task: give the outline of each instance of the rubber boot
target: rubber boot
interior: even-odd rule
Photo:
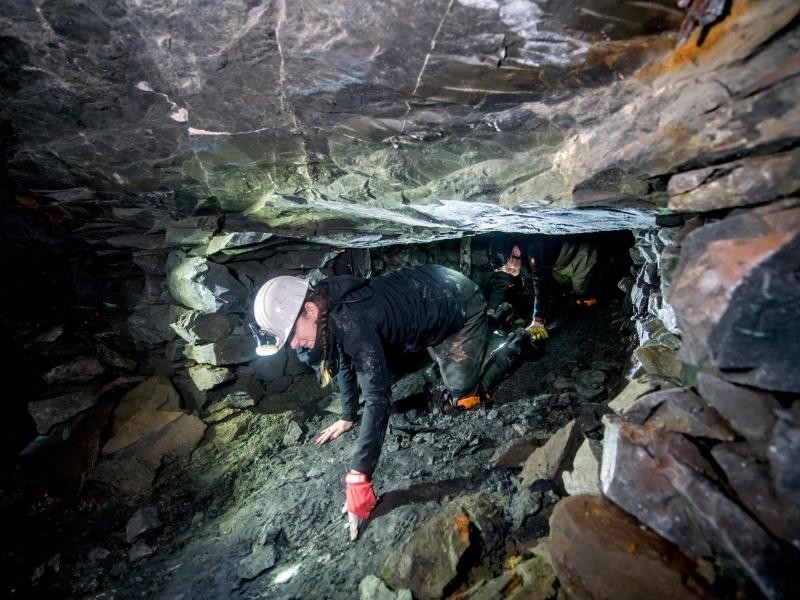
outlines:
[[[540,343],[533,342],[529,333],[524,329],[520,328],[508,336],[507,341],[491,353],[484,366],[480,381],[480,390],[492,390],[502,377],[518,366],[526,356],[532,354],[540,348]]]

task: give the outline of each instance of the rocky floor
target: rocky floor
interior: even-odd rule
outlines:
[[[525,363],[497,388],[490,407],[449,417],[426,409],[423,394],[400,405],[404,410],[393,415],[375,478],[381,502],[356,542],[349,542],[346,520],[340,513],[344,498],[342,479],[357,432],[319,448],[312,442],[315,433],[336,419],[330,396],[294,411],[273,413],[265,401],[254,410],[243,410],[214,425],[187,464],[166,465],[153,495],[139,507],[124,507],[100,497],[84,497],[75,504],[40,498],[38,506],[26,505],[26,518],[38,525],[38,533],[25,546],[30,555],[15,562],[23,569],[6,578],[5,596],[22,597],[30,593],[83,598],[354,598],[363,577],[379,572],[389,556],[421,525],[452,499],[475,493],[495,493],[506,498],[494,544],[484,547],[448,593],[497,574],[508,557],[524,555],[548,530],[548,516],[562,493],[556,485],[522,488],[516,470],[496,466],[497,457],[522,437],[539,446],[571,419],[578,417],[589,438],[603,402],[623,384],[629,341],[629,308],[617,301],[570,314],[552,335],[545,356]],[[435,375],[429,366],[399,381],[396,395],[435,388]],[[6,509],[14,504],[6,493]]]

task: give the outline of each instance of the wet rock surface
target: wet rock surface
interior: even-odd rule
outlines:
[[[423,540],[424,524],[454,509],[451,526],[459,516],[467,536],[445,576],[427,594],[418,595],[420,579],[384,579],[394,590],[412,589],[416,597],[438,597],[442,590],[481,588],[501,572],[507,555],[524,558],[510,577],[531,589],[539,585],[554,591],[555,579],[539,573],[529,549],[547,530],[547,518],[559,495],[555,491],[525,489],[518,478],[519,468],[492,467],[490,457],[503,445],[534,433],[543,441],[572,420],[580,417],[591,403],[581,403],[571,375],[584,369],[603,370],[604,390],[596,400],[611,396],[621,385],[625,351],[615,341],[628,330],[622,303],[617,302],[571,313],[541,360],[525,363],[497,389],[492,407],[454,416],[429,413],[421,405],[393,416],[376,477],[376,488],[382,500],[358,541],[351,543],[340,510],[344,498],[342,478],[355,437],[352,433],[325,447],[315,447],[312,436],[296,438],[297,426],[312,434],[336,418],[335,414],[313,411],[301,420],[290,412],[271,412],[267,401],[243,411],[251,416],[238,424],[236,436],[208,435],[182,467],[162,470],[146,505],[157,509],[160,526],[140,533],[135,550],[127,541],[126,526],[134,512],[119,505],[81,516],[81,525],[64,523],[63,543],[81,557],[81,549],[102,546],[114,556],[124,556],[124,562],[65,561],[58,577],[48,583],[84,595],[103,591],[117,597],[173,597],[178,593],[206,599],[231,592],[279,597],[316,596],[355,597],[366,575],[402,571],[403,548],[417,540],[421,551],[431,552],[431,545]],[[568,379],[571,387],[556,389],[555,382]],[[428,380],[422,376],[408,390]],[[467,499],[478,492],[481,502]],[[437,565],[443,553],[433,552]],[[550,481],[553,490],[561,482]]]
[[[599,496],[573,496],[559,503],[551,516],[549,546],[555,570],[566,593],[575,598],[608,597],[635,599],[646,596],[656,598],[714,598],[709,585],[697,572],[697,566],[684,556],[677,547],[645,528],[633,517],[608,500]]]

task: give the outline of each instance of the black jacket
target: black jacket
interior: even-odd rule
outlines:
[[[370,280],[348,276],[331,277],[320,282],[319,288],[327,291],[329,302],[329,343],[335,343],[338,351],[339,367],[337,378],[343,408],[342,419],[355,421],[358,408],[358,387],[362,392],[364,408],[357,445],[352,459],[351,468],[371,476],[377,463],[388,422],[391,399],[391,376],[386,357],[387,350],[413,351],[436,345],[463,327],[466,319],[465,298],[452,270],[440,266],[400,269]]]
[[[549,315],[553,282],[552,271],[562,249],[564,238],[560,236],[540,235],[533,235],[516,238],[507,234],[498,234],[491,242],[488,250],[489,260],[497,270],[509,260],[514,245],[518,245],[522,252],[522,273],[529,279],[533,301],[532,318],[540,317],[547,320]],[[487,303],[490,309],[496,309],[499,304],[507,299],[507,294],[512,292],[521,285],[520,278],[515,278],[502,272],[496,271],[487,283]]]

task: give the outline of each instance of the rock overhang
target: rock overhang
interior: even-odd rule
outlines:
[[[8,171],[18,194],[38,196],[39,204],[98,230],[142,228],[116,217],[110,209],[140,208],[179,218],[216,212],[301,239],[380,245],[400,238],[415,241],[454,237],[487,228],[474,217],[485,217],[495,228],[556,233],[639,227],[667,203],[667,178],[688,166],[700,166],[706,151],[717,163],[766,144],[782,144],[780,132],[762,130],[749,143],[720,145],[710,130],[753,128],[744,111],[720,111],[740,83],[729,68],[791,21],[797,11],[790,2],[735,2],[721,34],[698,46],[699,36],[671,52],[683,13],[667,1],[636,3],[633,11],[612,2],[562,4],[535,0],[452,0],[413,7],[399,0],[372,2],[234,2],[212,8],[197,0],[171,6],[91,1],[67,8],[51,1],[2,16],[3,87],[8,99],[0,115],[9,131],[6,153]],[[784,106],[776,122],[794,119],[789,97],[797,90],[786,82],[768,91],[774,106]],[[612,209],[587,213],[585,207]]]

